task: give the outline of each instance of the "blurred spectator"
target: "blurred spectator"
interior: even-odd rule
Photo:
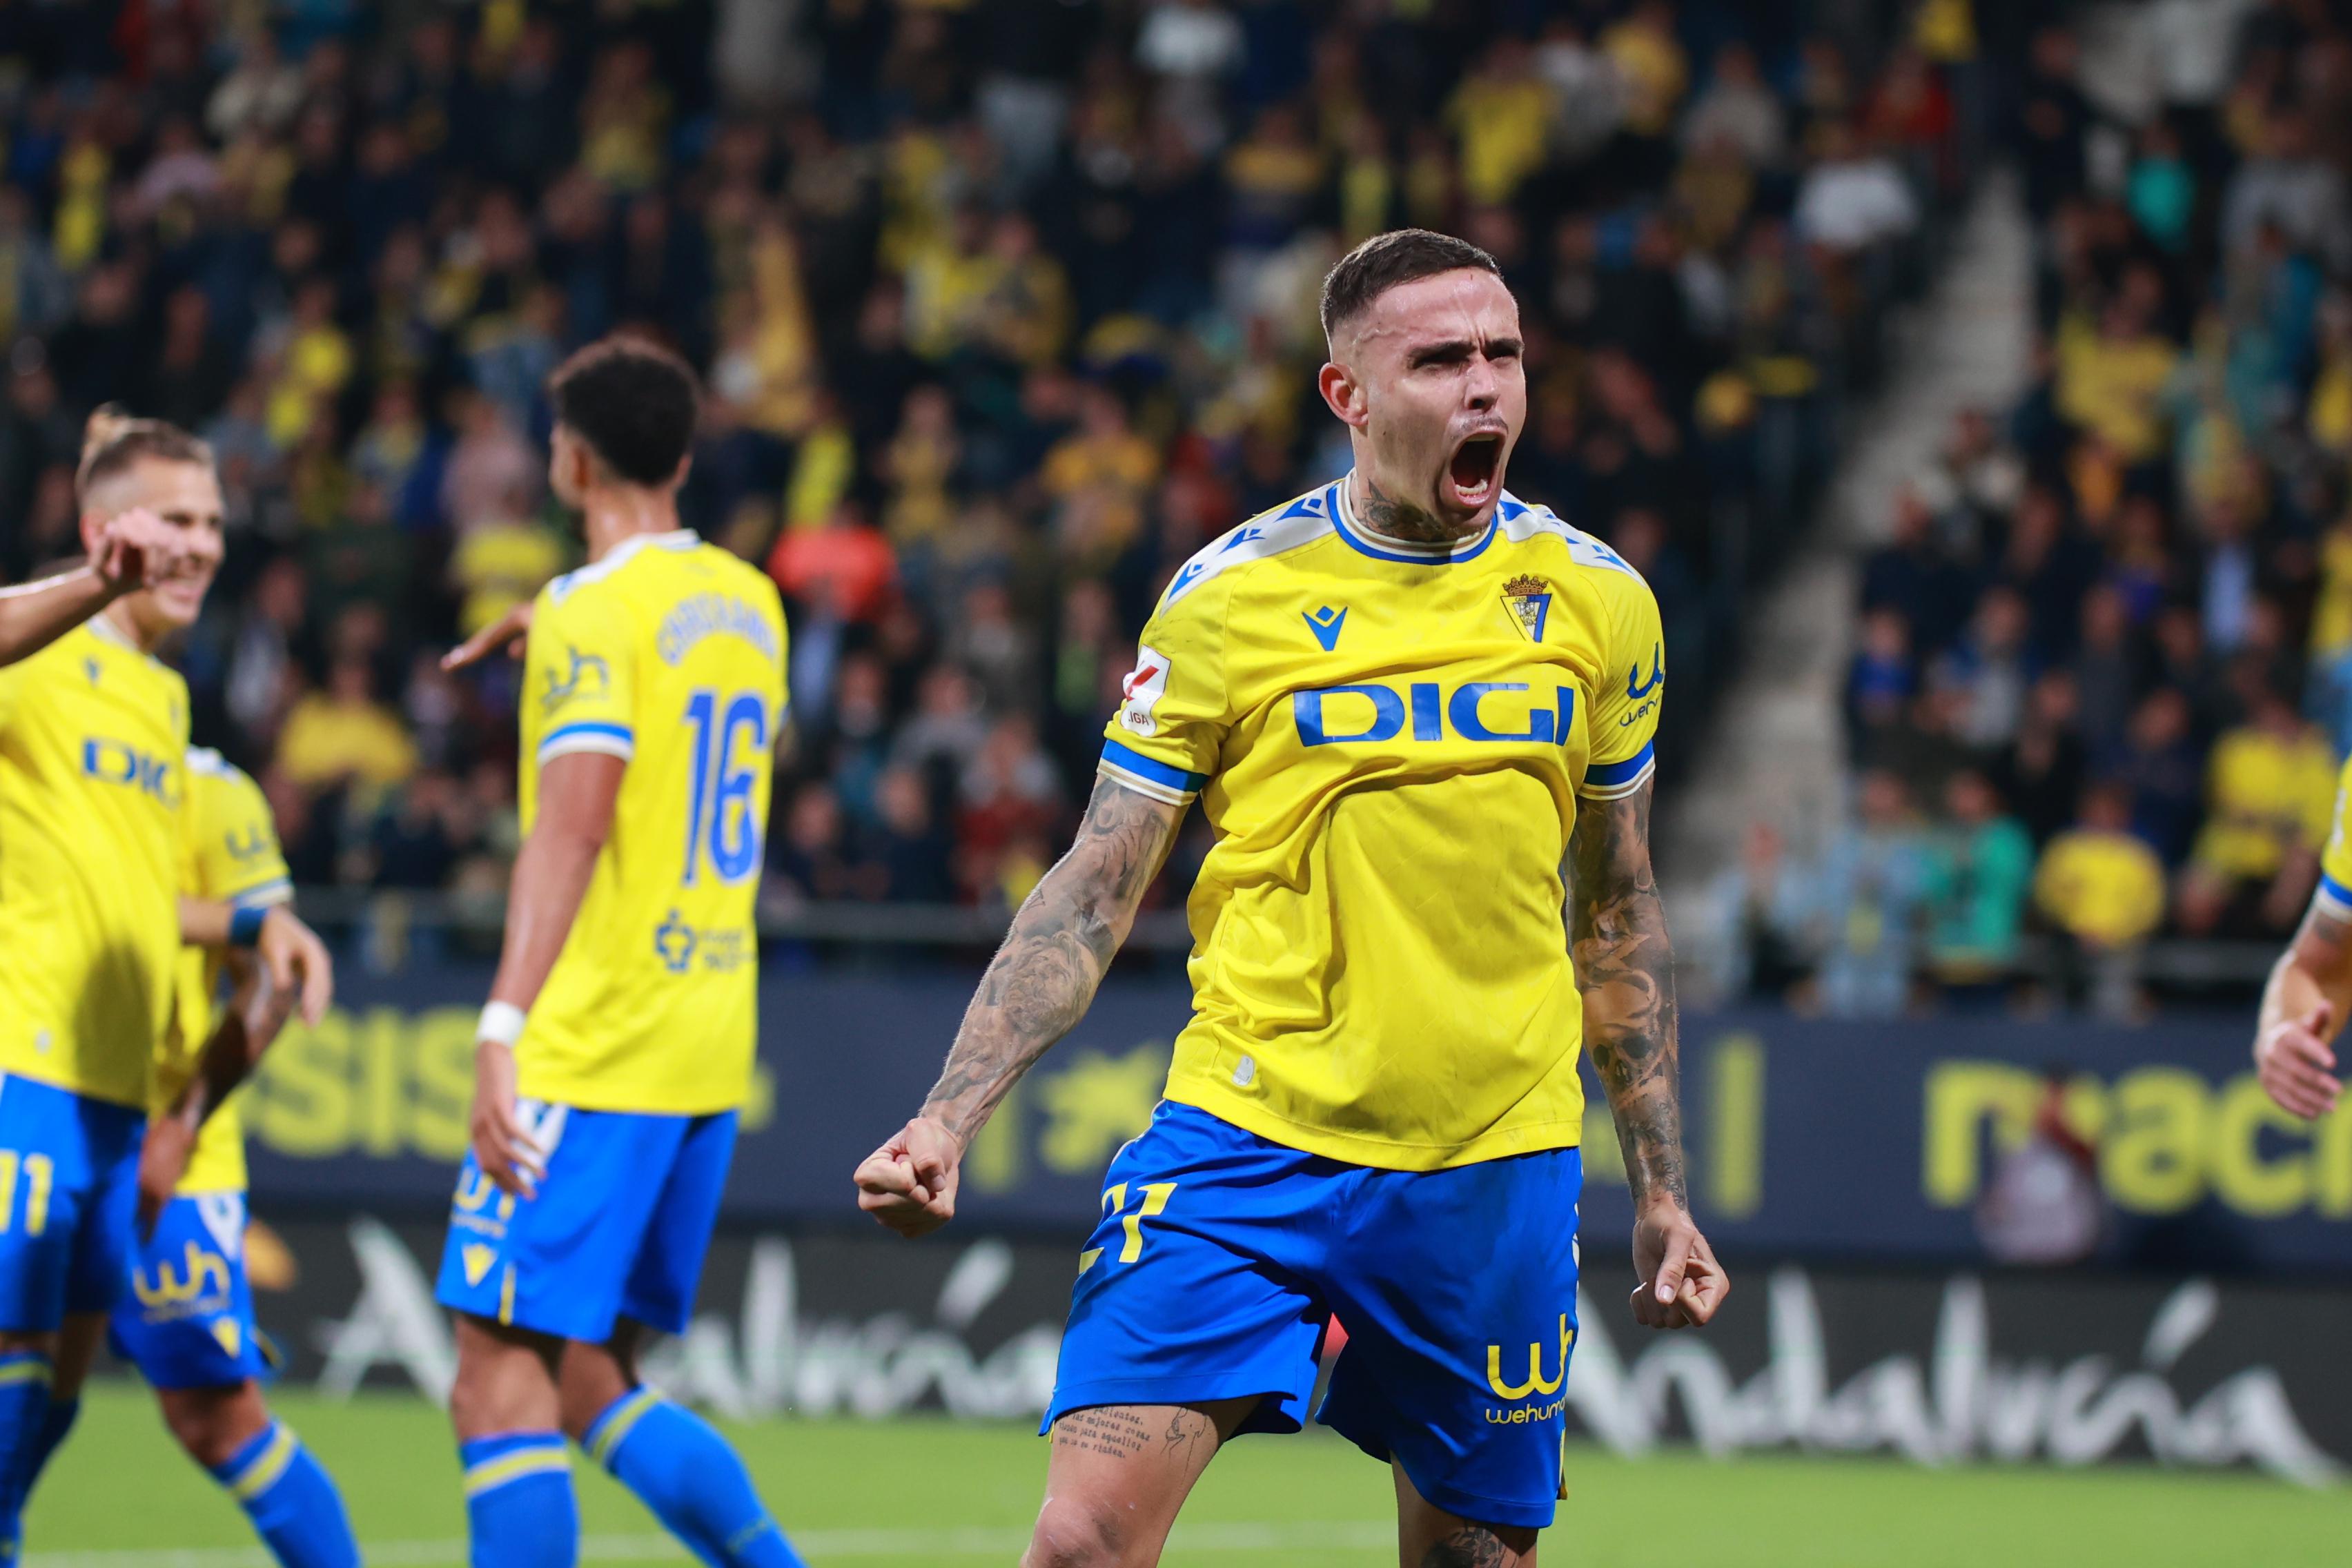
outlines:
[[[875,789],[878,822],[871,836],[872,855],[881,870],[887,899],[901,902],[946,902],[954,894],[949,871],[953,860],[951,841],[938,826],[936,814],[921,774],[911,769],[898,766],[883,772]]]
[[[2214,744],[2207,779],[2206,819],[2193,847],[2180,889],[2179,919],[2190,934],[2206,934],[2226,926],[2252,934],[2282,934],[2292,928],[2316,878],[2317,856],[2332,823],[2336,769],[2334,756],[2323,735],[2306,723],[2273,688],[2260,690],[2247,722],[2222,734]]]
[[[1929,873],[1927,846],[1914,819],[1908,792],[1899,776],[1888,770],[1865,772],[1857,783],[1855,819],[1832,845],[1822,867],[1822,898],[1826,926],[1821,977],[1822,1003],[1833,1016],[1885,1019],[1901,1014],[1909,1001],[1911,973],[1919,935],[1917,926]]]
[[[364,658],[347,654],[331,664],[325,689],[307,693],[294,702],[280,732],[277,752],[278,766],[292,784],[313,793],[357,784],[377,790],[403,783],[417,766],[416,750],[399,717],[374,697],[373,670]]]
[[[2105,1198],[2098,1178],[2096,1151],[2074,1124],[2067,1105],[2070,1088],[2067,1070],[2054,1066],[2046,1069],[2024,1140],[2000,1153],[1974,1214],[1979,1237],[1993,1262],[2011,1266],[2059,1267],[2084,1261],[2096,1250],[2105,1223]]]
[[[2077,826],[2055,836],[2046,847],[2034,877],[2035,901],[2043,917],[2069,943],[2067,985],[2071,1000],[2087,1000],[2093,1012],[2111,1019],[2126,1019],[2137,1013],[2141,944],[2160,926],[2166,911],[2165,868],[2147,843],[2129,832],[2131,803],[2127,790],[2108,783],[2084,792]]]
[[[2015,960],[2033,866],[2033,845],[2022,826],[2006,813],[1990,780],[1980,771],[1968,770],[1954,775],[1946,791],[1947,826],[1930,837],[1926,858],[1927,961],[1948,997],[1969,999],[1993,996],[2004,986]]]

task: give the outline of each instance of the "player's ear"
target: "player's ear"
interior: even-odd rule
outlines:
[[[692,465],[692,454],[689,452],[679,459],[668,486],[673,490],[682,488],[689,474]]]
[[[1327,405],[1337,417],[1351,428],[1362,428],[1369,419],[1362,386],[1347,367],[1336,362],[1327,362],[1318,373],[1318,387]]]

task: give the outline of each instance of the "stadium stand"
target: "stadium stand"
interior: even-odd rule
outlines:
[[[1477,6],[839,1],[799,8],[672,4],[145,4],[0,8],[0,331],[12,344],[0,427],[0,563],[17,577],[71,546],[70,469],[81,416],[107,398],[199,428],[220,451],[234,521],[230,565],[186,654],[198,733],[265,780],[300,882],[383,891],[497,890],[513,847],[511,668],[448,678],[435,657],[570,563],[574,547],[542,491],[543,375],[572,345],[624,326],[671,342],[705,371],[710,397],[688,507],[697,527],[771,570],[791,602],[798,739],[771,836],[772,900],[1017,901],[1066,833],[1143,614],[1177,563],[1222,530],[1347,464],[1338,428],[1314,403],[1315,287],[1329,259],[1363,235],[1408,221],[1460,231],[1498,256],[1528,316],[1534,408],[1510,480],[1611,541],[1657,588],[1677,674],[1667,769],[1731,650],[1741,603],[1805,518],[1843,420],[1878,373],[1890,309],[1914,292],[1994,125],[1969,6],[1930,3],[1893,37],[1834,6],[1633,4]],[[2135,477],[2168,430],[2144,384],[2175,351],[2069,314],[2049,423],[2091,416]],[[1887,678],[1978,693],[1970,734],[1991,734],[2007,664],[1953,626],[1908,615]],[[2078,269],[2121,267],[2112,222],[2063,171],[2042,179]],[[2275,242],[2260,190],[2231,202],[2252,245]],[[2171,286],[2127,322],[2187,328]],[[2266,864],[2259,833],[2216,852],[2231,873]],[[2068,97],[2054,163],[2086,132]]]
[[[1747,910],[1747,986],[1850,1014],[1884,1016],[1941,1000],[1964,1005],[2068,1000],[2121,1017],[2147,1010],[2150,939],[2234,939],[2274,944],[2298,921],[2316,879],[2339,760],[2352,741],[2352,529],[2346,521],[2352,428],[2352,215],[2347,215],[2341,101],[2347,39],[2322,7],[2257,5],[2114,9],[2101,24],[2129,30],[2143,78],[2090,91],[2076,36],[2054,24],[2034,35],[2004,133],[2037,239],[2032,386],[2014,407],[1970,411],[1953,428],[1944,458],[1901,496],[1885,542],[1863,561],[1844,710],[1854,779],[1853,828],[1818,861],[1791,857],[1760,830],[1727,885]]]

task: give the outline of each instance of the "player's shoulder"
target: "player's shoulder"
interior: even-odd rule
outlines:
[[[1219,605],[1219,600],[1253,572],[1333,536],[1339,499],[1336,480],[1259,513],[1205,545],[1181,567],[1161,596],[1156,614],[1163,618],[1185,606],[1197,611]]]
[[[603,604],[626,602],[645,574],[642,563],[666,562],[698,553],[707,547],[692,531],[681,529],[662,533],[639,535],[621,542],[601,558],[552,579],[541,589],[540,598],[546,606],[560,611]]]
[[[212,748],[190,746],[186,753],[187,774],[200,804],[210,812],[235,814],[260,805],[265,800],[258,784],[248,773]]]
[[[1649,594],[1648,586],[1638,572],[1603,541],[1560,518],[1549,506],[1525,501],[1506,490],[1497,506],[1496,525],[1501,543],[1515,552],[1526,552],[1563,564],[1604,595]]]

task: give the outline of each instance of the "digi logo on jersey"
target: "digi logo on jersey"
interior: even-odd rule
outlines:
[[[1576,693],[1572,687],[1554,686],[1550,701],[1538,706],[1528,682],[1465,682],[1448,689],[1436,682],[1413,682],[1402,687],[1384,683],[1361,683],[1292,692],[1293,715],[1301,744],[1309,747],[1343,742],[1384,743],[1410,734],[1414,742],[1438,742],[1449,735],[1474,742],[1564,743],[1571,731]]]
[[[181,798],[179,769],[173,762],[149,754],[128,743],[99,737],[85,738],[81,752],[84,774],[99,781],[135,788],[170,809],[177,810]]]

